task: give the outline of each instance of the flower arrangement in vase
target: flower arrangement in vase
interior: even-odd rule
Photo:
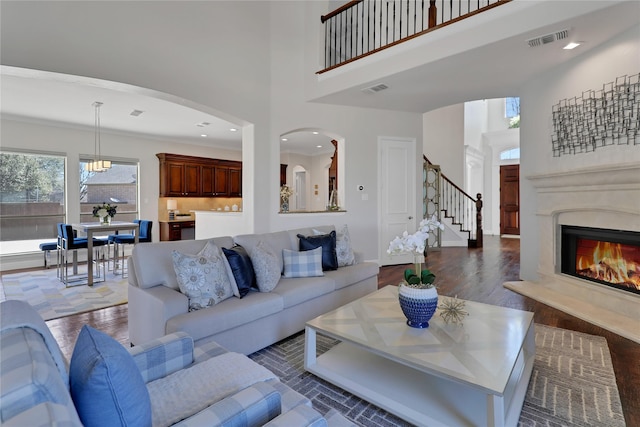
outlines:
[[[280,189],[281,209],[282,212],[288,212],[289,210],[289,199],[292,194],[293,196],[293,192],[287,185],[283,185]]]
[[[116,215],[117,211],[117,206],[112,206],[103,202],[101,205],[94,206],[92,212],[94,217],[99,217],[102,224],[110,224],[112,218]]]
[[[404,270],[404,281],[399,284],[399,301],[401,308],[407,319],[407,324],[412,327],[419,328],[428,328],[428,322],[435,312],[438,304],[438,296],[435,281],[436,275],[428,269],[422,269],[422,263],[424,259],[424,251],[431,231],[445,228],[434,215],[430,218],[422,220],[417,231],[411,235],[406,231],[400,236],[391,241],[387,253],[391,254],[406,253],[413,253],[415,268]]]

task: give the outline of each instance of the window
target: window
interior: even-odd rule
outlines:
[[[0,156],[0,237],[3,254],[39,251],[39,243],[55,240],[57,235],[56,224],[65,221],[65,156],[42,153],[30,153],[15,151],[1,151]]]
[[[505,99],[505,117],[509,119],[509,129],[515,128],[519,128],[520,124],[520,110],[519,97],[509,97]]]
[[[520,148],[514,148],[512,149],[506,150],[501,152],[500,155],[500,160],[512,160],[519,159],[520,157]]]
[[[117,213],[113,220],[124,221],[131,221],[138,218],[138,166],[137,162],[112,161],[112,167],[104,172],[90,172],[86,170],[86,165],[91,159],[81,159],[79,166],[80,180],[80,222],[94,222],[98,220],[93,215],[93,207],[105,203],[117,207]]]
[[[520,110],[519,97],[509,97],[505,99],[505,118],[512,118],[520,115]]]

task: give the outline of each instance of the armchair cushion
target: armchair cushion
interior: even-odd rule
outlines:
[[[219,401],[187,419],[174,425],[178,427],[223,426],[237,426],[256,427],[261,426],[281,413],[281,394],[274,388],[266,382],[259,382]]]
[[[70,367],[70,384],[71,394],[82,423],[86,426],[151,426],[151,403],[146,386],[133,358],[122,345],[106,334],[86,325],[84,325],[79,335],[72,355]]]
[[[259,382],[275,378],[274,374],[243,355],[229,352],[181,370],[147,384],[151,400],[153,423],[154,427],[161,426],[169,426],[198,412],[227,397]]]
[[[132,356],[142,376],[145,383],[164,377],[172,373],[185,368],[194,362],[194,343],[192,337],[183,332],[176,332],[134,347],[128,350]]]

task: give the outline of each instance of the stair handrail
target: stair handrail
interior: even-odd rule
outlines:
[[[440,171],[439,175],[442,182],[438,199],[438,209],[443,212],[445,217],[451,219],[454,224],[460,226],[460,231],[468,233],[468,247],[482,247],[483,236],[482,223],[482,215],[481,211],[483,205],[481,193],[477,193],[477,198],[471,196],[457,185],[444,174]],[[434,164],[423,154],[423,161],[430,165]]]

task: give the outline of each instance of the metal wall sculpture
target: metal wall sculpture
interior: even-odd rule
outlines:
[[[552,145],[553,157],[559,157],[563,155],[590,152],[597,148],[612,145],[640,145],[640,73],[635,75],[618,77],[614,82],[604,84],[602,90],[591,90],[583,92],[581,96],[562,100],[552,107],[552,118],[553,124]]]

